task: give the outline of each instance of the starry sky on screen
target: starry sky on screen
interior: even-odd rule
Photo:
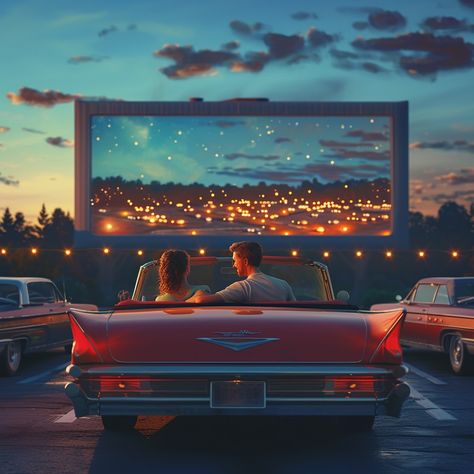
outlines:
[[[57,206],[74,214],[74,124],[73,103],[76,98],[133,100],[137,101],[186,100],[190,97],[202,97],[208,100],[222,100],[234,97],[266,97],[273,101],[410,101],[410,209],[432,214],[448,199],[468,206],[474,199],[474,103],[472,99],[474,24],[474,2],[470,0],[377,1],[371,4],[338,0],[327,2],[297,0],[266,2],[243,0],[232,3],[215,0],[184,1],[158,0],[117,1],[84,0],[79,3],[30,0],[3,0],[0,4],[0,62],[0,212],[7,206],[14,212],[22,210],[31,221],[35,218],[43,201],[50,210]],[[273,144],[290,153],[304,152],[282,141]],[[224,159],[240,151],[229,146],[219,152]],[[211,179],[220,169],[214,169],[201,179]],[[258,153],[272,155],[272,150],[268,147]],[[266,163],[261,159],[257,166],[263,170]],[[167,162],[174,159],[170,149]]]

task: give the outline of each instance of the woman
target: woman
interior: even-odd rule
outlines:
[[[206,285],[190,285],[187,279],[190,272],[190,258],[188,253],[182,250],[167,250],[160,256],[159,275],[159,285],[160,293],[155,299],[155,301],[184,301],[193,296],[198,290],[210,292],[210,288]]]

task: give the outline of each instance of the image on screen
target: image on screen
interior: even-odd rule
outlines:
[[[298,235],[309,236],[370,235],[377,236],[390,235],[392,226],[392,175],[391,118],[383,116],[370,117],[330,116],[147,116],[93,115],[91,119],[91,193],[90,197],[92,233],[102,235],[240,235],[243,239],[252,235]]]

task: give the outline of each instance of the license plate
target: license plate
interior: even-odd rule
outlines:
[[[210,385],[210,395],[211,393],[210,404],[210,408],[265,408],[266,404],[266,384],[262,381],[213,381]]]

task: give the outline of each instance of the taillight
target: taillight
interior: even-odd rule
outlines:
[[[400,364],[402,361],[402,351],[400,343],[400,339],[401,321],[398,321],[395,326],[385,337],[372,356],[369,362],[371,363],[392,364]]]
[[[71,360],[72,364],[79,364],[102,361],[96,349],[93,344],[86,335],[74,317],[70,315],[71,328],[74,340],[72,345]]]

